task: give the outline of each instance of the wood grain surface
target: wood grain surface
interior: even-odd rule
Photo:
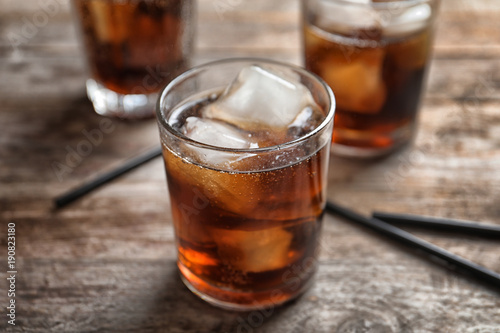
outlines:
[[[295,302],[283,307],[245,313],[223,311],[205,303],[185,289],[176,271],[174,239],[163,166],[159,158],[101,188],[61,210],[53,210],[53,198],[159,143],[155,120],[139,121],[108,120],[95,114],[85,95],[84,82],[87,75],[67,0],[0,0],[0,259],[0,332],[269,332],[419,333],[423,332],[500,333],[500,292],[432,261],[425,256],[329,214],[325,219],[319,270],[314,287]],[[496,0],[443,0],[437,27],[435,47],[418,134],[413,144],[387,158],[368,161],[331,158],[328,197],[367,215],[373,210],[422,214],[500,224],[500,2]],[[301,64],[298,0],[265,1],[198,0],[196,63],[234,56],[258,56]],[[499,240],[412,229],[416,235],[500,273]],[[16,326],[7,323],[7,224],[16,223]],[[103,125],[110,129],[88,155],[73,163],[69,171],[59,176],[53,169],[54,162],[65,163],[69,151],[86,139],[84,131],[99,130]],[[38,24],[26,35],[27,22]]]

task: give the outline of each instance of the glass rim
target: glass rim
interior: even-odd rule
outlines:
[[[408,0],[404,1],[398,0],[383,0],[380,2],[372,2],[366,3],[349,0],[318,0],[316,1],[335,3],[352,6],[369,6],[378,9],[395,9],[391,7],[393,7],[397,4],[399,8],[407,8],[411,7],[425,3],[436,3],[442,0]],[[302,1],[306,2],[309,0],[304,0]]]
[[[175,78],[166,86],[161,91],[157,101],[155,110],[157,121],[163,129],[167,130],[172,135],[178,139],[191,145],[196,147],[214,151],[219,151],[233,153],[259,153],[278,150],[292,147],[313,137],[325,129],[329,123],[333,121],[336,107],[336,101],[332,90],[326,82],[317,75],[299,66],[270,59],[254,57],[236,57],[234,58],[227,58],[204,63],[193,67],[182,73]],[[162,112],[162,105],[165,98],[168,93],[181,82],[194,75],[208,69],[209,67],[238,62],[244,63],[267,64],[280,66],[292,69],[297,72],[318,82],[325,90],[329,100],[327,114],[320,124],[311,131],[304,135],[296,139],[279,144],[265,147],[251,148],[228,148],[206,144],[189,138],[173,128],[167,121]]]

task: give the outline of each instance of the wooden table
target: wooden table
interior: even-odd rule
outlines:
[[[10,332],[243,332],[431,332],[500,333],[500,293],[448,269],[411,250],[346,221],[327,215],[324,222],[324,245],[315,286],[295,303],[265,312],[238,313],[219,310],[198,299],[184,287],[176,272],[174,238],[162,161],[157,159],[60,210],[52,209],[52,198],[158,143],[157,127],[153,120],[139,122],[112,120],[112,130],[66,173],[57,177],[52,163],[66,161],[68,151],[87,139],[82,132],[100,128],[104,118],[95,114],[84,93],[85,70],[72,23],[67,0],[0,0],[0,74],[0,243],[1,247],[0,298],[0,330]],[[331,158],[328,198],[367,214],[373,210],[414,213],[500,224],[500,2],[495,0],[443,0],[426,98],[422,108],[419,133],[414,145],[383,160],[353,161]],[[300,64],[299,1],[221,1],[199,0],[196,63],[231,56],[262,56]],[[413,232],[425,239],[500,273],[499,240],[421,230]],[[5,310],[11,298],[7,297],[7,226],[15,223],[16,251],[16,326],[8,325]],[[36,24],[28,35],[26,28],[29,22]],[[16,48],[10,43],[18,36]]]

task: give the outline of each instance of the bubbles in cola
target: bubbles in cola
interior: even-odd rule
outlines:
[[[301,83],[295,74],[254,65],[243,69],[231,84],[227,87],[214,99],[206,103],[190,116],[184,119],[180,131],[186,136],[198,142],[219,147],[239,149],[247,149],[272,146],[294,140],[307,134],[319,125],[325,117],[314,101],[310,91]],[[251,153],[237,155],[220,151],[213,151],[191,147],[189,149],[196,160],[209,163],[214,166],[222,166],[238,168],[237,162],[256,155]]]

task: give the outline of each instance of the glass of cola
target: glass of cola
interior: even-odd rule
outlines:
[[[433,28],[439,0],[302,0],[304,56],[305,67],[323,78],[332,88],[337,100],[335,127],[333,135],[333,152],[343,155],[362,157],[379,156],[390,152],[409,141],[415,133],[418,109],[425,85],[425,79],[431,52]]]
[[[178,266],[182,279],[189,289],[211,304],[230,309],[245,310],[279,305],[298,296],[310,286],[316,270],[322,219],[326,200],[327,175],[335,106],[335,101],[331,89],[317,76],[299,67],[261,59],[227,59],[195,67],[176,78],[164,89],[158,101],[157,114],[178,251]]]
[[[124,118],[142,118],[153,117],[158,93],[172,79],[188,68],[193,47],[195,3],[193,0],[176,1],[168,0],[72,0],[74,11],[78,21],[90,76],[86,83],[87,95],[93,104],[95,111],[101,115]]]

